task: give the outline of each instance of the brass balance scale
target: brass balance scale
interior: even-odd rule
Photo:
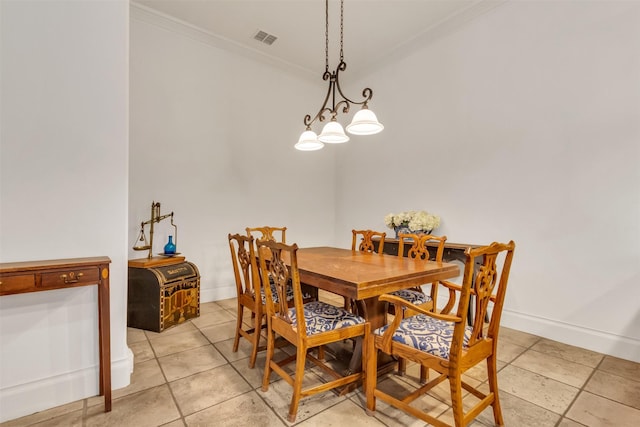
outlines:
[[[200,276],[197,267],[192,263],[187,261],[179,252],[171,253],[159,253],[160,257],[153,257],[154,225],[170,217],[171,224],[174,228],[175,243],[177,246],[177,227],[174,223],[174,212],[162,216],[159,202],[153,202],[151,206],[151,218],[141,223],[140,232],[133,247],[134,251],[148,251],[147,258],[129,260],[128,279],[128,311],[127,320],[128,326],[138,328],[160,332],[167,328],[183,322],[188,319],[199,316],[200,282]],[[149,224],[149,239],[147,239],[144,228]]]
[[[153,252],[154,224],[158,223],[165,219],[170,218],[171,226],[173,226],[175,231],[174,234],[175,239],[174,242],[177,248],[177,227],[174,223],[174,212],[169,213],[161,216],[160,209],[161,206],[159,202],[152,202],[151,209],[151,219],[141,223],[141,229],[136,241],[138,245],[133,246],[133,250],[140,251],[148,250],[148,254],[147,258],[153,258]],[[145,233],[145,226],[149,224],[149,240],[148,242]],[[164,255],[171,256],[180,255],[177,252],[173,254],[167,254],[161,253],[158,255]],[[141,246],[139,242],[144,242]]]

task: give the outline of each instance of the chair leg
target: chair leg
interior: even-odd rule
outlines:
[[[371,331],[370,324],[367,324],[365,328],[365,332],[363,337],[361,338],[363,341],[362,348],[362,352],[361,356],[362,360],[361,372],[363,373],[362,380],[363,384],[362,385],[362,389],[366,394],[367,384],[367,378],[366,374],[367,370],[368,359],[370,352],[369,346],[369,342],[372,338],[371,335]]]
[[[374,394],[377,383],[377,361],[378,351],[375,347],[375,338],[372,334],[366,342],[366,353],[365,385],[366,401],[367,407],[365,412],[372,417],[376,409],[376,400]]]
[[[251,354],[249,361],[249,368],[252,369],[254,368],[257,356],[259,345],[262,326],[262,321],[264,316],[260,313],[254,313],[255,317],[254,318],[254,333],[252,339],[252,346],[253,346]]]
[[[293,383],[293,392],[288,417],[288,421],[292,423],[295,421],[301,395],[306,359],[306,353],[307,349],[303,346],[298,346],[297,351],[296,365],[294,382]]]
[[[455,427],[463,427],[463,413],[462,392],[460,372],[456,373],[451,373],[449,377],[451,396],[452,409]]]
[[[492,404],[492,407],[494,415],[494,420],[497,426],[504,426],[504,422],[502,414],[501,407],[499,399],[499,395],[497,379],[497,374],[496,359],[495,354],[487,358],[487,367],[489,387],[490,391],[494,394],[494,400]]]
[[[398,375],[403,377],[406,372],[406,359],[402,358],[398,358]]]
[[[240,330],[242,327],[243,311],[244,307],[239,303],[238,302],[236,328],[233,347],[232,351],[237,352],[239,344],[240,336]]]
[[[321,345],[322,346],[318,346],[317,351],[317,356],[318,360],[323,361],[325,361],[325,347]]]
[[[262,391],[267,391],[269,387],[270,376],[271,372],[271,365],[274,353],[275,345],[275,334],[269,326],[270,319],[267,314],[267,325],[268,323],[267,332],[267,341],[266,358],[262,384]]]
[[[420,383],[425,385],[428,380],[429,376],[429,369],[426,367],[422,365],[420,367]]]

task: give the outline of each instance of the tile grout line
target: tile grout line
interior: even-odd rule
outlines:
[[[550,379],[577,389],[577,393],[567,405],[565,410],[560,414],[549,410],[532,402],[527,399],[523,399],[523,401],[538,408],[555,414],[559,416],[558,421],[553,426],[558,427],[565,422],[570,422],[582,426],[584,425],[566,416],[575,405],[580,396],[587,394],[595,396],[616,404],[635,410],[640,409],[628,404],[623,403],[611,398],[586,389],[590,381],[599,373],[609,375],[626,380],[632,380],[633,384],[637,381],[633,376],[633,371],[628,371],[625,366],[620,369],[613,369],[614,365],[605,370],[601,369],[607,366],[607,355],[601,354],[598,362],[594,367],[567,358],[558,356],[551,353],[547,353],[534,349],[536,345],[545,340],[545,338],[537,336],[533,343],[527,346],[520,345],[523,340],[513,340],[505,339],[500,333],[499,338],[501,342],[505,342],[519,346],[524,350],[503,365],[499,372],[510,366],[530,372],[541,377]],[[326,407],[322,406],[319,412],[313,413],[309,418],[293,423],[289,423],[283,419],[265,397],[265,393],[259,392],[260,384],[255,389],[249,379],[253,380],[253,375],[242,375],[244,371],[240,364],[248,361],[248,357],[243,357],[232,362],[230,358],[234,355],[227,350],[229,338],[221,339],[215,343],[208,338],[203,330],[212,326],[217,327],[223,322],[215,323],[200,327],[195,325],[189,318],[189,322],[205,339],[206,345],[210,345],[220,354],[223,364],[210,369],[215,369],[227,365],[248,384],[249,390],[245,392],[228,399],[221,401],[188,415],[190,416],[215,407],[237,397],[253,393],[258,396],[260,400],[265,406],[269,408],[269,414],[273,413],[278,420],[285,426],[291,427],[307,423],[309,425],[309,420],[322,414],[344,402],[343,400],[339,400],[335,404]],[[591,370],[586,379],[582,382],[581,386],[577,387],[560,380],[556,380],[544,374],[534,371],[535,367],[524,363],[522,368],[514,364],[516,360],[520,360],[528,351],[532,357],[535,355],[530,352],[537,353],[543,353],[567,361],[576,363],[590,368]],[[137,342],[144,342],[149,346],[152,356],[147,360],[154,360],[160,369],[164,381],[156,386],[145,388],[136,392],[120,396],[118,399],[124,403],[128,398],[165,385],[168,387],[172,399],[179,413],[179,418],[157,425],[160,426],[177,423],[179,419],[183,426],[187,426],[186,417],[179,405],[165,371],[160,363],[158,353],[152,344],[152,340],[158,337],[149,337],[145,331],[141,330],[144,340],[134,341]],[[82,399],[82,406],[79,410],[81,414],[80,425],[84,427],[91,424],[94,419],[96,414],[90,415],[90,410],[96,406],[91,404],[92,397]],[[213,309],[218,313],[232,315],[235,321],[237,317],[233,307],[228,308],[214,302]],[[356,406],[361,407],[358,393],[356,393],[348,398]],[[43,419],[38,421],[35,420],[21,425],[32,426],[38,424],[43,423]],[[374,416],[373,418],[382,425],[389,427],[387,423],[381,419]],[[49,419],[49,421],[66,416],[66,412]],[[499,388],[499,391],[513,396],[517,398],[517,396]],[[175,354],[188,351],[191,349],[186,349],[170,353]],[[485,424],[476,419],[479,426],[485,426]],[[281,379],[277,379],[269,384],[277,383]],[[484,379],[481,384],[486,384],[488,380]],[[541,371],[547,373],[553,370],[543,370]],[[183,378],[199,374],[194,373]],[[247,325],[247,322],[243,320],[242,324]],[[107,418],[101,418],[107,420],[112,418],[107,416]],[[238,368],[233,364],[238,362]],[[103,413],[97,419],[105,416]],[[215,344],[221,344],[220,348]],[[137,364],[134,362],[134,369]],[[630,374],[625,376],[625,372]],[[244,356],[244,350],[241,356]],[[161,357],[169,356],[168,354]],[[241,336],[241,341],[244,341]]]
[[[537,372],[532,371],[527,368],[522,368],[512,364],[512,362],[516,360],[526,352],[530,350],[537,352],[533,347],[544,339],[543,337],[539,337],[539,339],[528,347],[519,355],[510,362],[508,362],[503,368],[503,370],[506,366],[511,365],[517,368],[525,370],[532,373],[575,388],[578,390],[576,394],[565,410],[560,414],[560,418],[556,423],[554,427],[557,427],[566,419],[581,425],[584,425],[566,416],[569,411],[582,393],[590,393],[594,395],[620,405],[626,406],[632,409],[639,409],[634,407],[601,395],[587,391],[585,388],[589,382],[599,369],[607,356],[603,354],[599,354],[602,356],[597,365],[593,367],[577,362],[572,361],[558,356],[552,356],[562,360],[575,363],[586,367],[591,368],[591,372],[587,378],[580,387],[573,386],[564,382],[552,378]],[[528,401],[527,402],[542,409],[549,410],[532,402]],[[610,374],[624,378],[626,377],[614,374]]]
[[[86,420],[88,413],[88,399],[83,399],[83,408],[82,412],[81,423],[82,427],[86,427],[87,423],[87,420]]]
[[[562,414],[561,418],[555,427],[558,427],[561,421],[566,418],[572,421],[578,422],[566,416],[566,415],[570,410],[583,392],[585,392],[585,388],[586,386],[596,373],[598,369],[604,361],[605,357],[603,356],[596,366],[592,371],[588,377],[584,382],[570,403]]]
[[[511,365],[517,368],[525,370],[532,373],[573,387],[569,384],[564,383],[536,372],[530,370],[526,368],[522,368],[518,366],[511,364],[516,360],[528,351],[537,351],[532,348],[543,340],[543,337],[539,337],[536,341],[530,345],[520,354],[505,365],[503,369],[509,365]],[[572,421],[575,421],[565,417],[565,415],[571,407],[577,398],[581,391],[579,388],[575,397],[562,414],[558,414],[559,418],[554,427],[558,427],[566,418]],[[537,407],[546,411],[554,412],[535,403],[524,399],[522,399]],[[584,386],[595,372],[596,368],[593,368],[592,372],[589,377],[582,386]],[[565,360],[567,359],[559,358]]]
[[[264,396],[264,393],[258,392],[258,389],[261,388],[261,384],[256,388],[252,388],[251,391],[258,395],[265,404],[284,425],[293,427],[308,420],[307,419],[298,421],[294,423],[290,423],[287,421],[275,411],[275,408],[271,406]],[[343,402],[336,402],[335,404],[322,409],[321,411],[313,415],[312,418],[334,407]],[[239,371],[229,361],[229,363],[244,380],[244,375]],[[273,384],[280,381],[284,381],[281,379],[276,380],[269,383]],[[316,373],[312,372],[314,376],[321,379]],[[237,313],[231,313],[236,315],[237,318]],[[242,337],[240,337],[240,341],[242,341]],[[359,404],[355,403],[356,405],[360,406]],[[253,324],[248,326],[254,326]],[[238,360],[244,360],[243,358]],[[385,426],[387,425],[383,423]],[[246,379],[245,380],[248,383]]]
[[[165,382],[164,383],[167,387],[174,403],[178,411],[179,415],[179,419],[182,420],[183,424],[186,425],[186,422],[182,411],[174,394],[165,372],[159,360],[159,358],[155,349],[146,333],[145,332],[145,336],[152,351],[157,364],[163,376]],[[173,420],[172,422],[177,420]],[[135,369],[135,362],[134,367]]]
[[[253,387],[240,371],[233,365],[232,361],[227,358],[216,346],[215,343],[211,342],[201,330],[198,326],[194,325],[198,330],[205,338],[220,354],[226,362],[242,379],[248,385],[250,389],[246,392],[239,395],[223,401],[217,403],[207,408],[203,408],[203,409],[194,413],[200,412],[222,403],[233,399],[239,396],[251,393],[257,391]],[[276,417],[282,421],[282,419],[268,403],[260,393],[255,393],[265,404],[274,414]],[[228,312],[233,315],[237,320],[237,308],[234,313],[231,309],[224,308],[218,304],[225,312]],[[241,343],[243,338],[241,335],[239,340]],[[234,328],[234,335],[233,339],[235,339],[235,325]],[[235,361],[240,361],[245,359],[239,359]],[[245,323],[243,318],[243,323]],[[287,425],[286,423],[283,425]]]

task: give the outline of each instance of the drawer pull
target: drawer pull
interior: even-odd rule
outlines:
[[[64,281],[65,284],[77,283],[84,274],[83,273],[79,273],[77,274],[71,271],[67,277],[67,274],[63,274],[59,277]]]

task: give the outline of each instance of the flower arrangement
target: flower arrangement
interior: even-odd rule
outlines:
[[[440,217],[437,215],[431,214],[425,211],[406,211],[396,214],[391,213],[385,216],[384,220],[387,227],[393,229],[400,227],[408,228],[412,232],[423,232],[432,231],[440,225]]]

